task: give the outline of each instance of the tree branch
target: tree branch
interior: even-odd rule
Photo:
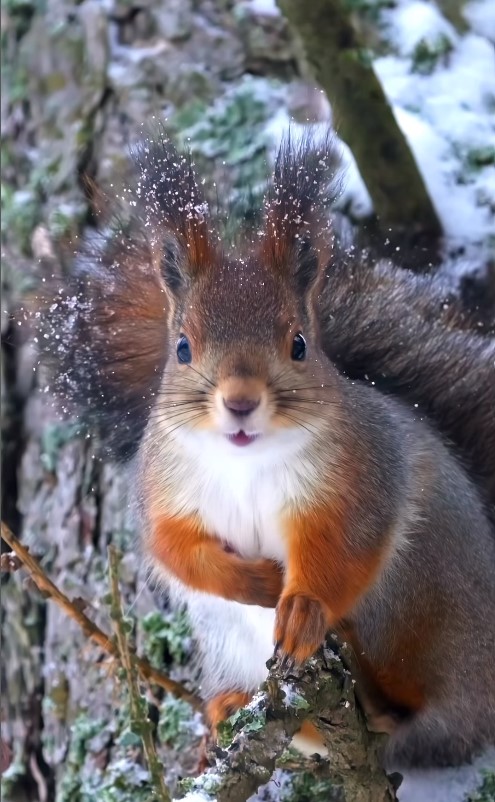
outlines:
[[[1,537],[15,553],[29,573],[41,593],[57,603],[69,617],[73,619],[80,627],[86,636],[117,661],[119,658],[119,650],[109,637],[92,621],[83,612],[75,601],[71,601],[49,578],[37,560],[30,554],[28,550],[15,536],[3,521],[1,527]],[[156,685],[186,701],[196,710],[201,710],[202,706],[201,702],[195,694],[189,692],[180,684],[153,668],[147,660],[132,653],[132,660],[143,680]]]
[[[227,749],[218,751],[216,765],[197,778],[184,798],[184,802],[197,802],[201,799],[219,802],[243,802],[263,784],[269,781],[280,757],[305,718],[309,718],[315,723],[329,748],[333,783],[341,792],[342,802],[392,802],[395,798],[393,790],[380,765],[377,750],[378,739],[367,731],[356,709],[351,676],[338,655],[326,647],[322,656],[310,660],[302,670],[293,670],[289,676],[283,675],[278,662],[272,666],[268,679],[257,696],[238,716],[237,734]]]

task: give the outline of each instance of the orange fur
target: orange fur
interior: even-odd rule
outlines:
[[[275,607],[280,594],[282,585],[282,575],[279,567],[274,561],[263,559],[250,561],[242,559],[234,553],[225,551],[218,539],[207,534],[199,521],[193,517],[170,517],[160,516],[155,522],[149,545],[152,555],[186,585],[201,591],[246,604],[254,604],[266,607]]]
[[[195,217],[185,222],[181,234],[180,239],[186,249],[188,263],[192,271],[200,273],[213,268],[217,261],[217,255],[214,248],[211,243],[206,222]]]
[[[372,553],[359,553],[356,549],[351,550],[345,538],[346,517],[336,503],[332,508],[328,506],[312,510],[307,515],[297,514],[288,523],[288,562],[285,586],[277,610],[275,638],[282,652],[301,662],[313,654],[323,641],[327,630],[345,616],[354,606],[376,577],[384,556],[382,549]]]

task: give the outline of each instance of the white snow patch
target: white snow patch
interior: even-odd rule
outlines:
[[[415,73],[413,60],[399,55],[389,55],[375,60],[374,66],[400,126],[406,136],[438,213],[447,236],[452,244],[485,243],[495,230],[495,166],[483,161],[495,147],[495,53],[492,45],[484,38],[475,34],[468,34],[462,37],[449,30],[449,24],[439,25],[437,9],[426,12],[427,2],[402,0],[396,12],[387,12],[387,28],[393,31],[392,41],[400,54],[409,53],[415,42],[423,38],[425,21],[430,20],[433,29],[448,35],[453,44],[453,50],[432,67],[430,74]],[[419,18],[413,23],[413,11]]]
[[[250,9],[255,13],[260,15],[269,16],[280,16],[281,12],[277,5],[275,0],[250,0],[249,5]]]
[[[392,43],[396,46],[399,54],[406,56],[412,55],[419,42],[424,41],[429,44],[435,44],[440,37],[445,37],[454,44],[459,39],[454,28],[441,14],[435,6],[423,0],[413,0],[412,2],[400,3],[395,11],[383,12],[383,20],[387,26]]]
[[[484,770],[495,768],[495,750],[490,749],[469,765],[449,769],[411,770],[404,774],[404,779],[397,793],[399,802],[465,802],[467,795],[478,789],[481,784]]]
[[[486,37],[495,43],[495,3],[491,0],[474,0],[473,2],[466,4],[463,10],[463,14],[471,26],[473,32]]]

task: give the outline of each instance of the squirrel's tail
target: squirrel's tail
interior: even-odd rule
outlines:
[[[103,448],[107,455],[118,460],[126,460],[134,454],[141,439],[158,390],[167,354],[167,300],[149,246],[138,230],[116,230],[85,244],[70,276],[63,279],[55,275],[45,290],[44,309],[39,316],[38,326],[43,362],[48,366],[50,390],[59,398],[59,409],[71,417],[75,414],[80,422],[99,434]]]
[[[371,381],[381,391],[403,398],[432,420],[437,428],[455,447],[463,461],[485,489],[488,502],[495,514],[495,338],[488,324],[482,322],[473,307],[464,303],[463,296],[453,294],[443,281],[432,276],[415,274],[384,262],[369,264],[360,256],[355,258],[342,256],[330,267],[321,301],[321,321],[324,346],[328,355],[349,378]],[[494,310],[482,310],[485,322]]]

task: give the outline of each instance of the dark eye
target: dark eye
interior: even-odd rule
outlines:
[[[188,339],[185,335],[181,335],[178,340],[176,348],[177,350],[177,356],[179,363],[185,364],[189,364],[192,360],[192,356],[191,349]]]
[[[306,353],[306,342],[302,334],[299,333],[295,335],[292,346],[291,358],[294,360],[301,361],[305,359]]]

